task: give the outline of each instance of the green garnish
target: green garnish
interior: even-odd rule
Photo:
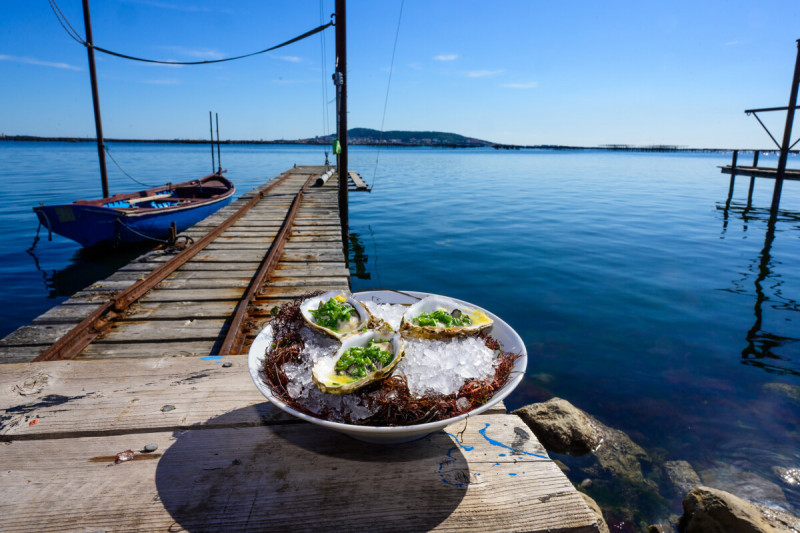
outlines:
[[[435,326],[454,327],[472,324],[471,319],[465,314],[459,312],[457,318],[441,309],[440,309],[430,313],[422,313],[417,317],[413,319],[414,323],[420,326]]]
[[[339,322],[348,322],[354,309],[349,303],[339,301],[335,298],[331,298],[326,303],[322,304],[315,310],[313,309],[309,311],[318,325],[330,329],[334,331],[338,331],[338,326]]]
[[[345,351],[336,363],[335,368],[338,375],[343,373],[356,378],[362,378],[367,376],[368,374],[386,366],[394,359],[394,354],[386,350],[382,350],[378,343],[382,343],[391,342],[388,340],[378,340],[370,339],[369,343],[365,347],[356,346],[352,347]]]

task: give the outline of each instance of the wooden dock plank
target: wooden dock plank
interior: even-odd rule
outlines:
[[[731,174],[735,171],[736,175],[744,177],[749,176],[768,178],[775,179],[777,176],[777,169],[764,167],[740,166],[732,167],[731,165],[720,167],[722,173],[727,174]],[[795,169],[787,168],[785,170],[784,179],[789,180],[796,181],[800,180],[800,169]]]
[[[132,343],[147,344],[146,340],[171,341],[215,340],[227,331],[226,323],[227,319],[192,318],[192,319],[142,321],[138,320],[127,320],[113,323],[110,330],[94,341],[96,343]]]
[[[187,422],[198,418],[191,404],[171,395],[161,400],[155,387],[151,398],[139,385],[139,390],[127,390],[117,408],[121,420],[139,420],[129,432],[99,428],[94,435],[70,437],[44,433],[28,440],[14,440],[2,449],[4,464],[0,484],[6,496],[0,506],[8,530],[54,531],[67,529],[249,531],[288,529],[303,531],[336,530],[345,522],[349,531],[396,531],[400,519],[405,530],[462,531],[597,531],[595,519],[588,507],[534,438],[522,439],[521,433],[530,434],[518,418],[511,415],[481,415],[410,444],[394,446],[372,446],[306,423],[282,423],[252,405],[226,411],[187,429]],[[51,411],[36,425],[56,425],[56,418],[91,419],[92,412],[82,412],[78,403],[65,402],[58,413]],[[152,411],[162,418],[160,427],[173,423],[177,429],[142,431],[150,421]],[[214,384],[222,391],[225,378],[210,371],[195,383]],[[115,454],[128,449],[136,451],[135,460],[114,465]],[[159,388],[172,382],[188,393],[192,388],[180,384],[179,374],[170,373]],[[159,403],[176,401],[174,412],[160,413]],[[140,453],[143,446],[152,442],[160,446],[155,454]],[[125,427],[111,419],[114,410],[105,415],[104,423]],[[58,457],[58,470],[42,459]],[[219,401],[230,404],[238,399],[228,396]]]

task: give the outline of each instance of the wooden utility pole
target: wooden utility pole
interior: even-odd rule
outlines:
[[[797,42],[798,50],[791,92],[787,112],[786,122],[783,140],[781,145],[775,184],[773,194],[770,219],[774,221],[777,216],[786,167],[788,154],[790,148],[792,127],[794,119],[795,109],[797,105],[798,87],[800,83],[800,38]]]
[[[103,135],[99,101],[99,96],[96,73],[89,5],[89,0],[83,0],[83,9],[86,37],[86,42],[90,73],[95,122],[98,152],[100,167],[103,198],[110,197],[109,191],[106,166],[104,140]]]
[[[342,228],[343,245],[347,246],[348,224],[348,149],[347,126],[347,92],[346,5],[346,0],[335,0],[335,24],[336,58],[334,81],[337,87],[337,136],[340,144],[341,150],[338,156],[339,193],[338,197]]]

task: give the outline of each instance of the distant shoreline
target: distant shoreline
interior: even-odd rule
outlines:
[[[380,142],[365,140],[349,141],[349,145],[392,147],[472,148],[483,148],[487,147],[505,150],[552,150],[575,151],[621,151],[644,152],[693,152],[726,153],[733,152],[734,148],[694,148],[666,145],[653,145],[643,146],[614,144],[590,147],[584,146],[544,145],[508,145],[496,143],[489,143],[477,146],[473,144],[449,143]],[[219,144],[234,145],[291,145],[330,146],[329,142],[315,142],[315,140],[222,140]],[[0,141],[35,142],[66,142],[81,143],[85,142],[96,143],[96,138],[60,137],[43,137],[24,135],[1,135]],[[116,139],[106,138],[105,142],[114,143],[186,144],[209,144],[210,140],[176,139],[168,140],[138,139]],[[763,154],[772,152],[779,153],[777,149],[747,149],[737,149],[741,152],[753,152],[757,150]],[[791,154],[799,154],[800,150],[790,150]]]

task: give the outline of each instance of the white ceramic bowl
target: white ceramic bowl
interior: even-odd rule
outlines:
[[[272,328],[268,324],[257,336],[249,350],[248,362],[250,374],[256,386],[268,400],[281,410],[303,420],[347,435],[359,440],[374,443],[391,444],[411,441],[440,430],[446,426],[487,410],[510,394],[523,378],[527,364],[527,353],[522,339],[509,325],[488,311],[482,309],[494,322],[491,335],[499,341],[504,351],[522,354],[515,362],[509,381],[485,404],[465,414],[439,421],[407,426],[362,426],[323,420],[297,411],[272,394],[271,388],[264,378],[263,365],[266,349],[272,343]],[[374,290],[355,293],[355,297],[361,301],[372,301],[377,303],[410,304],[428,295],[427,293],[404,291]],[[461,301],[464,305],[476,308],[473,304]]]

